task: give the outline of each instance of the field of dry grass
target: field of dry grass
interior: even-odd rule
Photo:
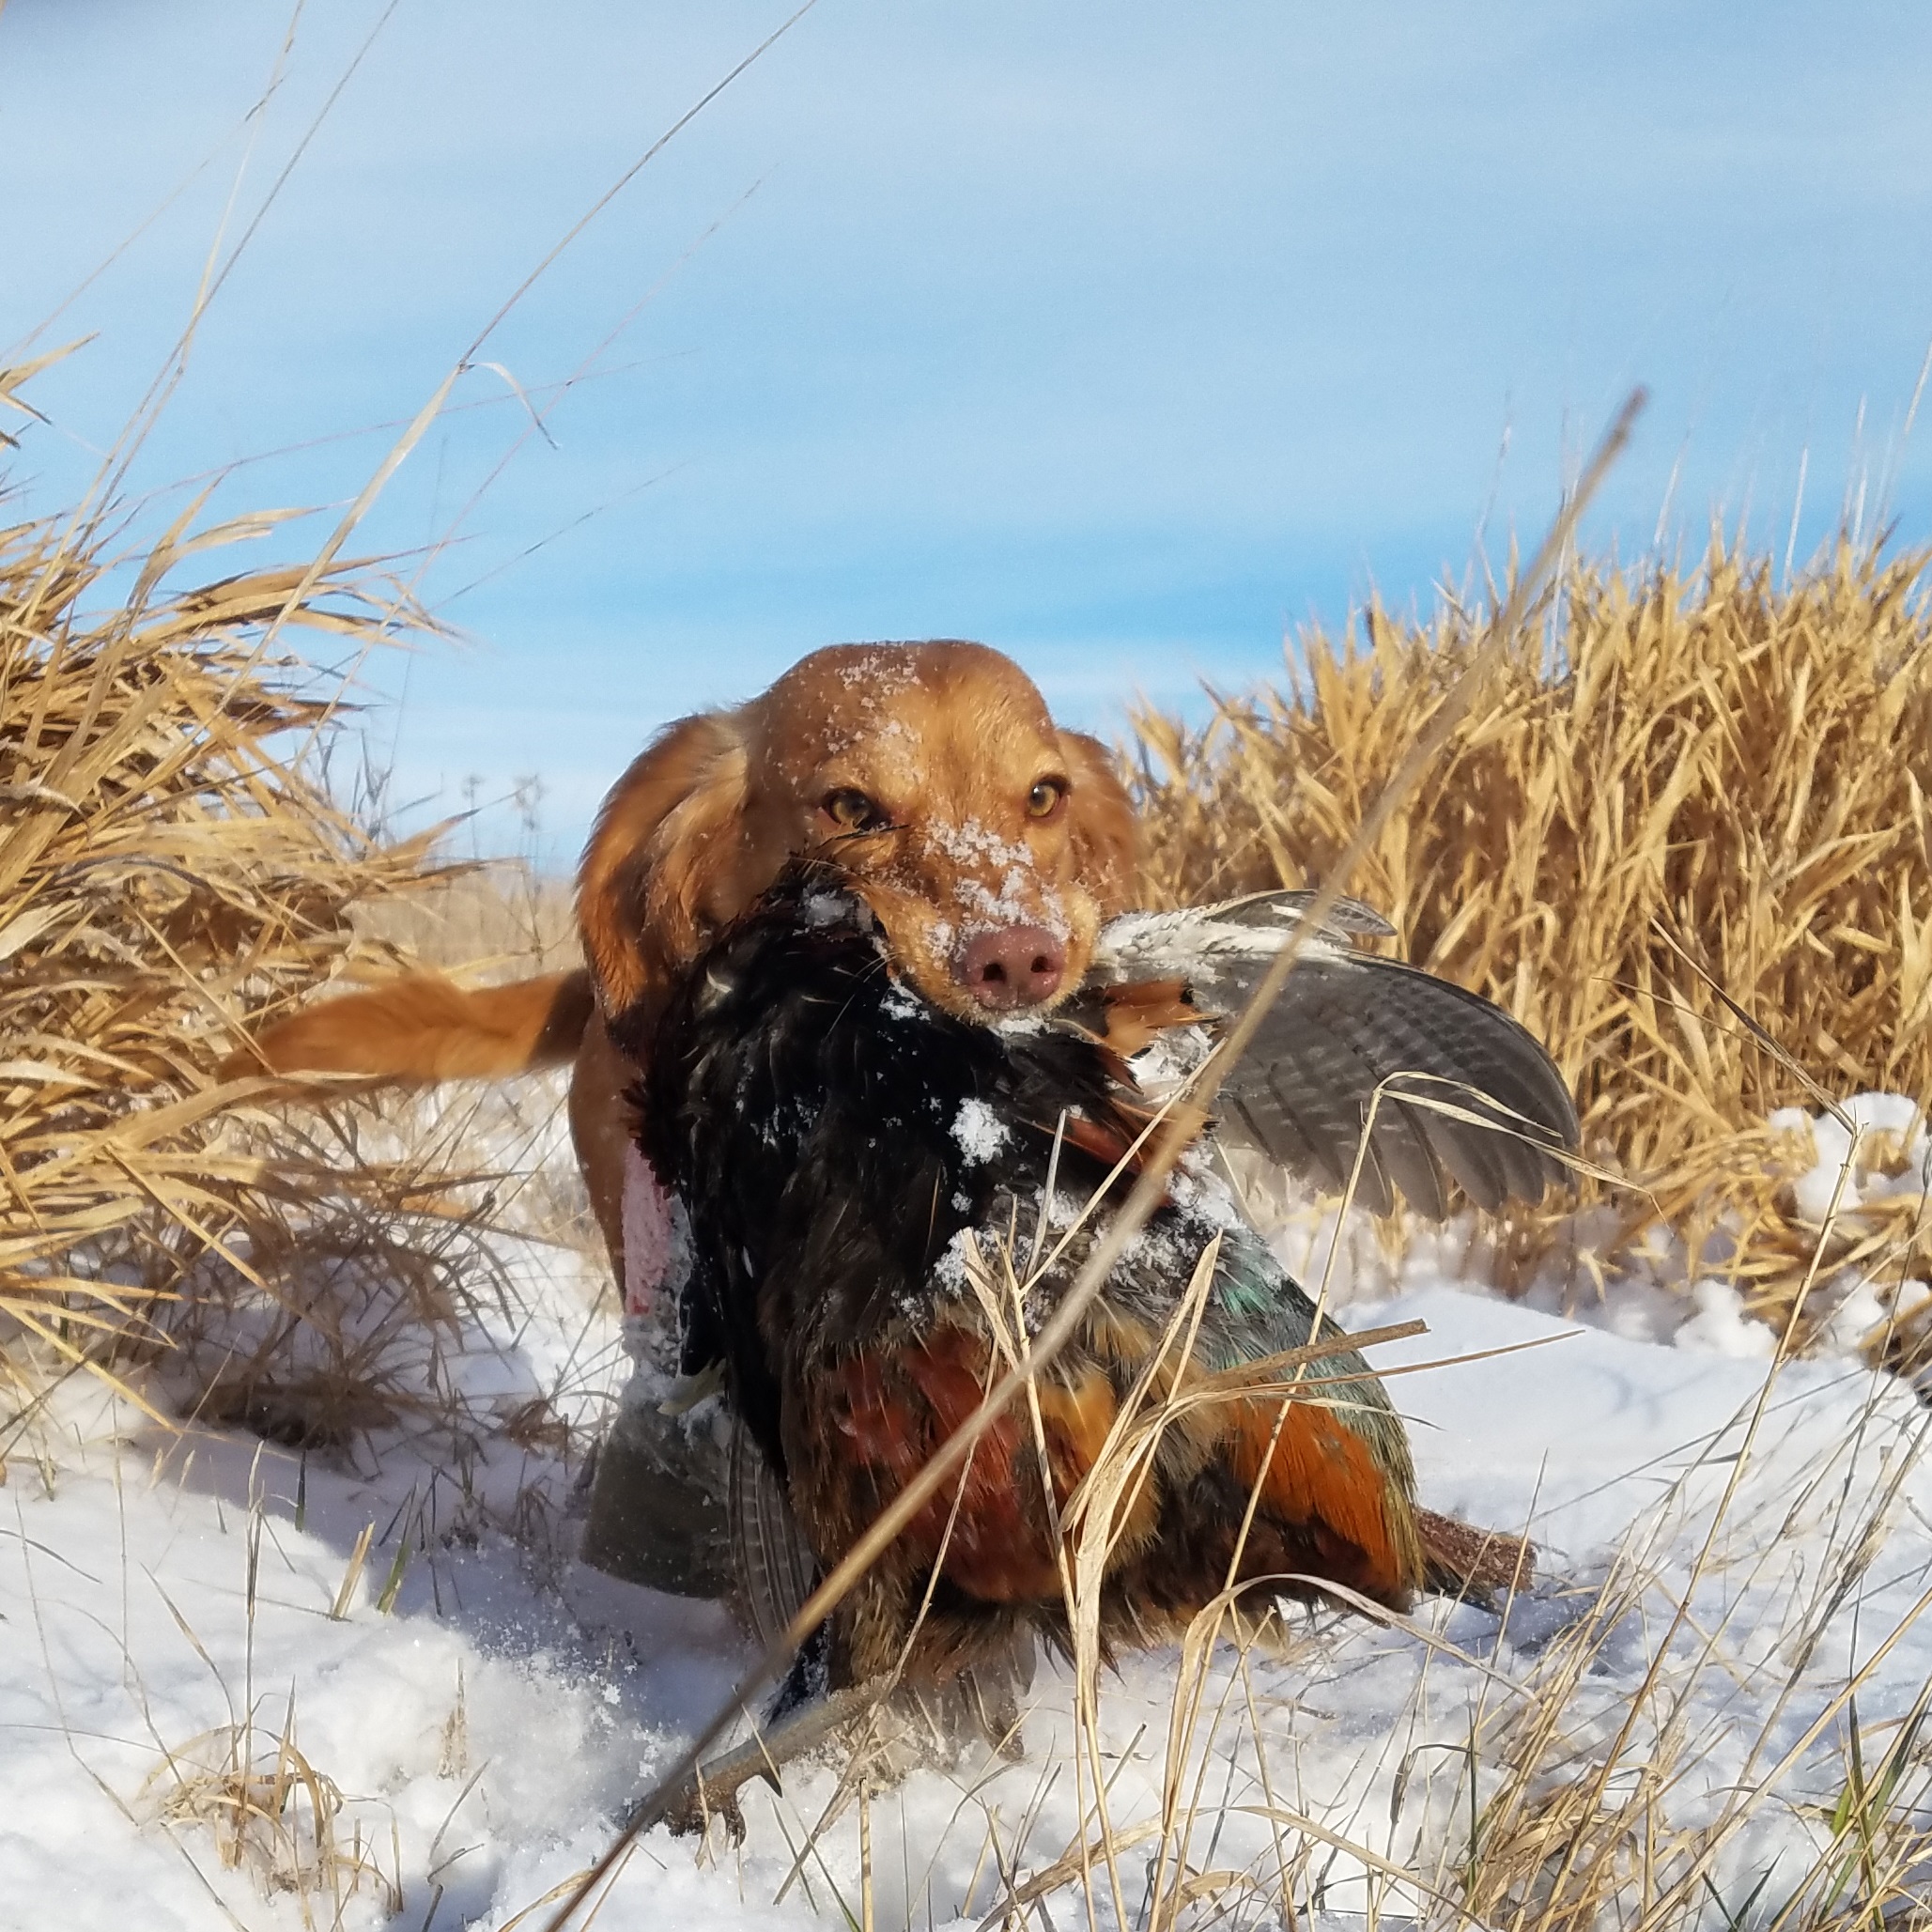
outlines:
[[[0,533],[0,1460],[62,1367],[92,1361],[137,1395],[319,1451],[397,1422],[413,1397],[388,1377],[398,1335],[434,1335],[491,1281],[490,1229],[568,1222],[548,1121],[470,1110],[288,1106],[268,1082],[216,1077],[249,1018],[412,958],[497,978],[569,957],[568,896],[518,870],[440,872],[425,845],[384,843],[331,796],[326,767],[343,690],[294,650],[297,637],[359,650],[418,617],[366,573],[294,565],[214,577],[223,548],[272,530],[270,518],[192,532],[187,520],[130,559],[102,522],[30,521]],[[1808,1220],[1788,1182],[1812,1155],[1768,1124],[1777,1105],[1870,1090],[1932,1091],[1932,616],[1922,563],[1843,551],[1788,588],[1760,561],[1717,549],[1699,575],[1574,568],[1456,730],[1441,770],[1387,828],[1350,889],[1394,918],[1409,956],[1495,997],[1548,1041],[1580,1092],[1591,1160],[1621,1176],[1612,1222],[1553,1203],[1506,1231],[1517,1278],[1558,1267],[1584,1291],[1657,1222],[1687,1233],[1801,1350],[1801,1292],[1827,1267],[1911,1275],[1924,1198],[1915,1192]],[[1403,1879],[1443,1921],[1566,1932],[1615,1922],[1671,1932],[1771,1787],[1769,1769],[1694,1833],[1668,1821],[1693,1680],[1659,1662],[1626,1712],[1607,1718],[1590,1689],[1602,1648],[1665,1602],[1666,1648],[1725,1553],[1714,1522],[1705,1553],[1680,1577],[1635,1540],[1604,1579],[1596,1610],[1568,1625],[1507,1702],[1471,1721],[1463,1850]],[[1151,831],[1150,898],[1167,904],[1321,879],[1482,639],[1480,618],[1448,607],[1419,627],[1374,611],[1344,637],[1304,636],[1280,688],[1221,700],[1203,728],[1144,715],[1130,754]],[[1130,1845],[1110,1836],[1100,1740],[1105,1682],[1089,1645],[1078,1658],[1071,1780],[1083,1794],[1081,1864],[1146,1926],[1250,1921],[1262,1881],[1201,1866],[1198,1841],[1221,1834],[1200,1780],[1216,1726],[1252,1713],[1255,1641],[1225,1605],[1182,1653],[1158,1816]],[[1849,1729],[1845,1780],[1813,1871],[1786,1895],[1781,1928],[1916,1925],[1927,1853],[1921,1708],[1894,1713],[1863,1743],[1850,1683],[1818,1730]],[[1876,1548],[1894,1489],[1840,1507],[1826,1579],[1792,1609],[1786,1646],[1809,1658]],[[1099,1565],[1119,1499],[1162,1415],[1123,1421],[1121,1452],[1077,1513],[1082,1563]],[[1275,1895],[1289,1911],[1322,1841],[1275,1829]],[[1656,1739],[1647,1773],[1613,1779],[1605,1732]],[[318,1255],[377,1312],[317,1302]],[[1746,1420],[1721,1521],[1752,1468],[1763,1405]],[[1873,1352],[1914,1359],[1923,1337],[1891,1322]],[[1128,1849],[1149,1875],[1137,1917],[1121,1888]],[[1881,1169],[1899,1149],[1880,1141],[1853,1157]],[[1259,1719],[1242,1747],[1270,1774]]]
[[[1812,1155],[1767,1124],[1776,1107],[1875,1090],[1924,1097],[1932,1088],[1932,595],[1922,555],[1888,560],[1842,546],[1814,574],[1784,586],[1770,561],[1716,546],[1698,573],[1573,567],[1539,621],[1518,635],[1425,788],[1392,822],[1348,888],[1392,918],[1405,956],[1496,998],[1547,1043],[1578,1092],[1587,1155],[1622,1177],[1615,1233],[1573,1255],[1564,1209],[1519,1219],[1512,1231],[1522,1274],[1554,1259],[1586,1278],[1659,1222],[1687,1232],[1701,1272],[1731,1274],[1755,1311],[1782,1323],[1811,1267],[1819,1229],[1800,1215],[1786,1182]],[[1143,714],[1130,752],[1151,831],[1150,894],[1170,904],[1321,880],[1481,640],[1479,617],[1445,604],[1425,624],[1402,623],[1373,607],[1341,635],[1304,632],[1279,687],[1219,699],[1204,727]],[[1844,1217],[1829,1259],[1911,1275],[1916,1213],[1904,1198]],[[1882,1167],[1897,1147],[1869,1143],[1860,1159]]]
[[[268,1080],[220,1080],[218,1064],[243,1041],[245,1021],[306,997],[328,980],[390,971],[420,943],[430,957],[528,951],[557,940],[556,897],[440,867],[426,842],[383,842],[332,795],[327,766],[345,720],[346,678],[313,662],[433,628],[392,585],[363,568],[290,564],[222,574],[233,547],[275,533],[277,514],[191,530],[189,516],[131,553],[112,518],[73,515],[0,528],[0,1469],[54,1368],[85,1362],[109,1374],[161,1349],[200,1412],[331,1432],[386,1414],[379,1385],[358,1370],[370,1350],[294,1284],[319,1252],[361,1257],[398,1283],[392,1321],[417,1325],[489,1274],[475,1207],[478,1155],[454,1120],[437,1133],[375,1134],[354,1108],[283,1108]],[[258,1359],[193,1347],[210,1311],[240,1300],[286,1305]],[[293,1389],[276,1353],[306,1363]]]

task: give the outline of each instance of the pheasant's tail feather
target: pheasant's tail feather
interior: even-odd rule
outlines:
[[[1425,1586],[1430,1592],[1448,1597],[1507,1595],[1527,1589],[1533,1581],[1537,1553],[1533,1542],[1505,1532],[1478,1528],[1457,1519],[1417,1509],[1415,1521],[1423,1550]]]
[[[575,1057],[594,1007],[589,975],[580,969],[490,988],[466,989],[437,974],[412,974],[364,992],[326,1000],[270,1027],[223,1064],[224,1078],[266,1072],[282,1074],[335,1074],[420,1083],[467,1078],[499,1078],[557,1065]]]
[[[769,1646],[782,1636],[818,1582],[818,1560],[790,1507],[782,1482],[765,1457],[741,1418],[734,1418],[730,1461],[728,1509],[732,1553],[743,1613],[759,1643]]]

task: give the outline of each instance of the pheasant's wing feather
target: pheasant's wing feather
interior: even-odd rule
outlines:
[[[1291,1170],[1340,1190],[1349,1181],[1372,1102],[1375,1113],[1356,1197],[1375,1212],[1387,1212],[1398,1191],[1421,1213],[1440,1219],[1448,1210],[1447,1179],[1490,1210],[1510,1197],[1534,1200],[1565,1171],[1557,1154],[1576,1147],[1579,1128],[1571,1095],[1547,1053],[1518,1022],[1480,996],[1399,962],[1355,951],[1347,935],[1382,927],[1371,910],[1345,900],[1303,943],[1294,969],[1221,1094],[1227,1137],[1253,1145]],[[1128,916],[1105,929],[1095,968],[1101,981],[1180,976],[1201,1009],[1229,1017],[1242,1011],[1283,945],[1306,916],[1308,894],[1277,892],[1188,913]]]
[[[1535,1200],[1564,1170],[1554,1152],[1575,1147],[1578,1132],[1573,1104],[1558,1072],[1533,1037],[1501,1010],[1460,987],[1388,960],[1360,953],[1331,957],[1311,951],[1299,964],[1225,1089],[1232,1114],[1261,1149],[1287,1164],[1300,1144],[1313,1151],[1318,1176],[1336,1188],[1347,1182],[1371,1102],[1376,1106],[1364,1182],[1374,1172],[1370,1199],[1394,1182],[1418,1211],[1439,1218],[1446,1210],[1443,1168],[1478,1205],[1492,1210],[1510,1197]]]

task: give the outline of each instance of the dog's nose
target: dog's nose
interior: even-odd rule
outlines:
[[[1066,964],[1064,944],[1044,927],[1014,925],[982,930],[966,940],[953,958],[953,978],[988,1012],[1001,1012],[1045,1002],[1059,990]]]

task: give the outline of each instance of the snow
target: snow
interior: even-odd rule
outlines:
[[[332,1459],[199,1426],[170,1433],[92,1383],[63,1383],[0,1488],[0,1898],[8,1923],[117,1932],[138,1902],[143,1928],[542,1926],[562,1887],[608,1844],[617,1810],[725,1696],[747,1651],[722,1611],[608,1581],[572,1561],[573,1471],[546,1436],[513,1440],[509,1421],[541,1398],[562,1420],[593,1423],[622,1383],[618,1313],[576,1255],[499,1237],[506,1296],[464,1313],[435,1371],[464,1393],[458,1426],[395,1429]],[[1416,1240],[1399,1260],[1332,1222],[1281,1237],[1354,1328],[1422,1320],[1428,1334],[1374,1352],[1412,1430],[1425,1503],[1536,1538],[1540,1582],[1501,1615],[1432,1602],[1385,1628],[1342,1615],[1296,1615],[1277,1646],[1214,1653],[1180,1791],[1205,1778],[1189,1863],[1252,1874],[1260,1889],[1243,1924],[1263,1924],[1281,1853],[1267,1811],[1289,1816],[1302,1922],[1339,1930],[1421,1914],[1467,1857],[1472,1742],[1482,1817],[1498,1816],[1512,1782],[1553,1807],[1598,1777],[1597,1816],[1626,1801],[1643,1809],[1663,1864],[1709,1852],[1680,1923],[1719,1926],[1759,1889],[1752,1923],[1768,1923],[1811,1871],[1847,1773],[1846,1691],[1854,1681],[1867,1754],[1886,1750],[1932,1673],[1932,1482],[1922,1460],[1928,1413],[1909,1386],[1843,1352],[1871,1306],[1904,1313],[1932,1299],[1922,1283],[1838,1282],[1819,1355],[1770,1369],[1775,1338],[1716,1277],[1673,1279],[1669,1241],[1584,1311],[1506,1300],[1488,1289],[1489,1251],[1468,1227]],[[1019,1761],[920,1770],[869,1801],[877,1925],[973,1925],[1076,1842],[1081,1815],[1069,1673],[1043,1663]],[[834,1794],[835,1768],[814,1764],[747,1793],[743,1846],[648,1834],[624,1862],[598,1926],[803,1927],[859,1918],[859,1819],[846,1809],[791,1878],[796,1853]],[[1098,1744],[1130,1921],[1138,1913],[1161,1804],[1181,1661],[1173,1650],[1129,1658],[1102,1684]],[[316,1782],[296,1781],[281,1831],[257,1816],[240,1846],[223,1799],[240,1731],[265,1810],[284,1734]],[[1871,1105],[1853,1117],[1900,1143],[1858,1186],[1893,1188],[1924,1135],[1912,1116]],[[1089,1923],[1077,1877],[1046,1898],[1055,1927]],[[1831,1160],[1836,1121],[1800,1117],[1817,1159]],[[1104,1867],[1092,1891],[1095,1923],[1116,1923]],[[315,1793],[333,1853],[317,1871]]]
[[[800,908],[800,922],[807,930],[820,930],[845,924],[862,924],[860,904],[855,896],[849,893],[820,889],[807,893]]]
[[[1741,1296],[1734,1287],[1719,1278],[1694,1282],[1691,1291],[1694,1312],[1680,1323],[1674,1337],[1675,1346],[1742,1359],[1770,1359],[1775,1354],[1778,1340],[1768,1324],[1747,1316]]]
[[[955,822],[935,821],[924,827],[925,843],[950,860],[955,873],[954,899],[972,918],[966,926],[966,935],[1020,925],[1041,925],[1064,941],[1072,931],[1060,895],[1041,875],[1033,851],[1024,841],[1011,841],[975,816]],[[996,889],[981,873],[998,873]]]
[[[912,988],[896,979],[890,981],[879,1001],[877,1011],[883,1018],[924,1024],[930,1010]]]
[[[987,1103],[970,1096],[960,1104],[951,1133],[970,1165],[983,1165],[993,1160],[1007,1144],[1011,1136],[1010,1130]]]
[[[1768,1123],[1773,1132],[1808,1137],[1813,1159],[1791,1184],[1801,1216],[1814,1225],[1822,1225],[1832,1213],[1835,1198],[1839,1214],[1888,1198],[1922,1195],[1925,1190],[1932,1142],[1927,1136],[1923,1108],[1904,1096],[1868,1093],[1853,1097],[1840,1106],[1844,1121],[1823,1113],[1812,1115],[1800,1108],[1783,1108],[1771,1114]],[[1895,1172],[1871,1164],[1865,1143],[1876,1152],[1897,1154]],[[1860,1158],[1853,1158],[1853,1134],[1861,1138]]]
[[[660,1745],[625,1689],[639,1666],[603,1652],[545,1573],[557,1567],[543,1539],[511,1536],[558,1513],[562,1463],[503,1431],[533,1399],[580,1421],[612,1395],[619,1366],[613,1317],[587,1318],[575,1255],[502,1239],[516,1305],[472,1314],[434,1360],[456,1393],[457,1440],[427,1425],[378,1439],[382,1455],[325,1461],[236,1433],[195,1428],[168,1433],[87,1380],[58,1389],[33,1453],[10,1456],[0,1525],[0,1892],[29,1924],[116,1927],[138,1895],[147,1926],[303,1925],[310,1902],[285,1883],[304,1836],[314,1870],[314,1816],[284,1834],[258,1824],[238,1860],[232,1834],[212,1829],[238,1728],[253,1731],[242,1754],[256,1774],[272,1773],[284,1732],[342,1805],[324,1824],[338,1851],[319,1921],[385,1924],[402,1845],[405,1909],[420,1914],[440,1882],[453,1924],[486,1910],[522,1834],[568,1832],[587,1803],[612,1803]]]

